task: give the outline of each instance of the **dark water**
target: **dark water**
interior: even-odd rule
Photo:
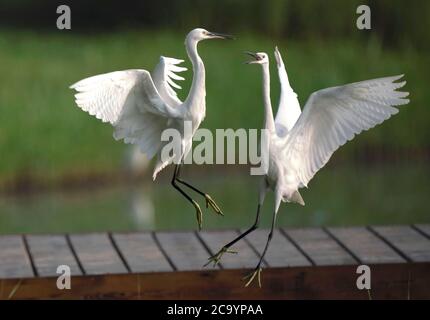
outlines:
[[[195,210],[171,186],[167,179],[153,183],[148,179],[142,184],[130,186],[115,186],[64,192],[55,192],[30,196],[0,196],[0,233],[44,233],[67,232],[152,230],[169,229],[196,229]],[[300,191],[306,203],[305,208],[295,204],[282,204],[279,214],[278,226],[319,226],[430,223],[430,213],[428,207],[430,192],[430,168],[423,164],[375,166],[330,166],[318,173],[307,189]],[[232,227],[237,228],[245,227],[253,223],[257,201],[257,177],[247,176],[246,171],[226,174],[221,169],[219,173],[202,176],[194,175],[188,179],[213,196],[224,211],[225,217],[215,215],[211,210],[204,207],[204,201],[196,195],[195,199],[201,204],[204,216],[203,227],[207,229]],[[269,194],[264,205],[262,217],[262,226],[269,226],[273,204],[273,195]]]

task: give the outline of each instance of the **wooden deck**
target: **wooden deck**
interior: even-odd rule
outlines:
[[[0,299],[79,298],[164,299],[300,299],[327,298],[368,299],[369,291],[356,288],[356,269],[358,264],[365,264],[371,267],[372,288],[369,294],[374,299],[430,299],[430,225],[414,225],[410,226],[388,226],[343,228],[277,229],[264,263],[265,268],[262,274],[263,287],[244,288],[242,278],[257,262],[257,253],[263,249],[268,230],[258,230],[236,245],[239,255],[225,254],[220,265],[215,268],[203,266],[209,256],[238,234],[240,230],[174,232],[104,233],[60,235],[0,235]],[[72,290],[59,290],[56,286],[58,265],[69,265],[72,273]]]

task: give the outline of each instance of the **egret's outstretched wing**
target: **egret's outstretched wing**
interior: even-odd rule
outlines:
[[[76,90],[75,99],[77,105],[83,110],[105,122],[110,122],[115,128],[114,139],[123,139],[127,143],[139,144],[142,151],[147,154],[149,158],[155,154],[160,146],[160,138],[161,132],[165,127],[168,117],[175,117],[178,112],[178,108],[172,108],[162,100],[147,70],[124,70],[98,75],[84,79],[72,85],[71,88]]]
[[[354,83],[342,86],[324,89],[313,93],[306,104],[302,113],[286,140],[285,152],[290,168],[295,171],[302,186],[306,186],[318,170],[325,165],[335,150],[364,130],[369,129],[389,118],[399,110],[393,106],[408,104],[408,92],[395,91],[404,86],[405,82],[394,82],[403,76],[395,76]]]
[[[297,95],[290,86],[287,74],[282,57],[277,47],[276,47],[274,52],[277,65],[279,78],[281,86],[281,90],[278,111],[275,120],[276,131],[279,137],[283,137],[291,130],[299,117],[301,113],[300,105],[298,100]]]
[[[179,85],[174,82],[174,80],[183,80],[185,79],[176,73],[182,72],[187,70],[187,68],[178,66],[183,60],[161,56],[159,62],[155,68],[152,73],[152,77],[155,85],[160,95],[167,103],[173,107],[179,106],[182,102],[178,98],[174,88],[181,89]]]
[[[118,71],[94,76],[84,79],[70,86],[70,88],[76,90],[75,101],[80,108],[104,122],[109,122],[114,125],[117,122],[125,108],[136,108],[142,112],[150,112],[158,115],[167,117],[176,115],[177,111],[164,102],[157,90],[148,71],[139,69],[132,70]]]

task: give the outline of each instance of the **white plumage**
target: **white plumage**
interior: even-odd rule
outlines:
[[[87,78],[76,83],[70,87],[78,92],[75,96],[77,105],[83,110],[103,121],[111,123],[114,127],[114,139],[123,139],[127,143],[138,144],[141,151],[151,158],[158,152],[161,146],[161,132],[166,128],[168,117],[178,117],[179,111],[163,101],[148,71],[144,70],[128,70],[124,71],[117,71]]]
[[[173,80],[182,81],[186,79],[176,74],[187,70],[187,68],[178,65],[184,62],[183,60],[161,56],[159,62],[152,73],[155,85],[160,94],[166,102],[167,101],[170,105],[177,107],[183,103],[180,101],[174,88],[179,89],[183,88],[175,82]]]
[[[217,264],[223,254],[230,251],[231,246],[258,227],[261,207],[268,189],[274,191],[275,195],[272,224],[266,245],[255,269],[250,275],[246,287],[257,277],[261,287],[261,264],[266,253],[272,237],[278,211],[281,201],[294,202],[305,205],[298,189],[307,186],[318,170],[324,166],[337,149],[362,131],[367,130],[386,120],[399,111],[396,107],[408,103],[408,92],[395,91],[404,86],[406,82],[395,82],[403,76],[388,77],[370,80],[320,90],[311,94],[302,112],[296,95],[290,85],[281,55],[276,47],[275,54],[281,88],[281,92],[277,116],[273,117],[270,95],[270,80],[268,55],[264,52],[258,53],[246,52],[254,58],[248,64],[261,64],[263,72],[263,97],[265,113],[264,126],[267,134],[266,147],[267,164],[266,173],[261,179],[257,214],[255,222],[249,229],[227,244],[217,253],[208,260]]]
[[[195,206],[198,216],[202,216],[199,205],[178,186],[177,182],[181,183],[205,196],[207,202],[217,213],[221,213],[214,201],[206,194],[179,179],[179,164],[191,148],[192,138],[204,117],[206,108],[205,99],[206,94],[205,85],[205,70],[203,62],[198,54],[197,45],[201,40],[210,39],[228,39],[232,37],[198,28],[191,31],[186,37],[185,44],[187,53],[192,63],[194,75],[190,91],[184,103],[178,98],[175,89],[182,89],[175,81],[185,80],[178,74],[188,69],[180,66],[183,60],[161,56],[158,64],[152,73],[142,69],[136,69],[112,72],[90,77],[73,84],[71,88],[77,91],[75,98],[76,104],[83,110],[103,121],[112,124],[114,128],[114,138],[129,143],[138,145],[141,151],[151,158],[157,154],[159,155],[153,174],[153,180],[160,171],[175,160],[180,160],[171,183]],[[181,136],[180,154],[174,154],[166,159],[161,159],[160,152],[163,146],[161,139],[162,132],[166,129],[175,129]],[[190,121],[192,129],[192,134],[184,135],[184,121]],[[199,217],[199,226],[202,219]]]
[[[301,113],[300,105],[298,99],[297,94],[293,90],[290,85],[287,74],[282,57],[277,47],[275,49],[275,58],[277,63],[278,75],[281,86],[280,98],[279,99],[278,111],[275,119],[275,123],[276,129],[278,136],[283,137],[286,135],[289,130],[291,130]]]
[[[402,76],[389,77],[364,81],[325,89],[314,92],[309,98],[300,117],[285,139],[285,160],[289,163],[298,162],[295,166],[290,166],[301,185],[306,186],[318,170],[323,167],[338,148],[354,138],[354,136],[383,122],[398,112],[397,106],[406,104],[410,101],[405,98],[409,93],[395,90],[404,86],[406,82],[397,82]]]
[[[290,86],[282,57],[276,47],[275,54],[281,88],[281,92],[277,116],[273,117],[270,95],[270,84],[269,61],[266,53],[248,53],[255,59],[247,63],[261,65],[263,72],[263,96],[265,112],[265,128],[269,135],[268,148],[268,170],[260,191],[261,194],[265,194],[267,187],[275,191],[275,211],[277,211],[281,200],[305,204],[297,190],[302,187],[306,187],[315,174],[327,163],[331,156],[337,149],[362,131],[367,130],[386,120],[399,111],[396,107],[410,102],[407,98],[409,92],[395,91],[404,86],[406,81],[397,82],[403,75],[363,81],[320,90],[311,94],[302,112],[296,94]]]
[[[115,127],[114,138],[118,140],[122,139],[127,143],[138,144],[142,152],[151,158],[160,151],[162,145],[161,140],[161,133],[168,128],[175,128],[182,134],[184,121],[188,120],[192,122],[193,132],[198,128],[205,115],[205,70],[204,65],[197,51],[197,45],[199,41],[207,39],[225,39],[230,37],[198,28],[193,30],[187,35],[185,45],[193,66],[194,76],[192,86],[187,99],[183,102],[178,98],[175,89],[182,89],[175,81],[185,80],[178,73],[186,71],[185,67],[179,66],[183,60],[161,56],[159,62],[152,73],[142,69],[136,69],[112,72],[90,77],[73,84],[70,88],[76,90],[75,101],[80,108],[104,122],[109,122]],[[183,154],[177,156],[182,159],[190,149],[192,136],[183,137]],[[172,161],[174,156],[168,162],[159,160],[155,168],[153,178],[155,179],[158,172]]]

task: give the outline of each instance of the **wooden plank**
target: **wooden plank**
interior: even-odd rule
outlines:
[[[322,229],[312,228],[307,229],[292,229],[290,230],[284,229],[287,235],[292,238],[295,243],[302,249],[317,266],[330,265],[346,265],[357,264],[356,260]]]
[[[161,232],[156,234],[157,237],[161,246],[174,265],[179,271],[192,270],[201,270],[209,254],[197,237],[194,232]]]
[[[415,262],[426,262],[430,261],[430,240],[409,226],[383,226],[379,227],[371,227],[375,232],[385,239],[412,261]]]
[[[414,226],[418,229],[428,237],[430,237],[430,224],[418,224]]]
[[[90,275],[120,273],[127,273],[127,269],[112,244],[107,234],[96,233],[92,234],[88,234],[72,235],[69,237],[85,273]]]
[[[12,235],[8,236],[0,236],[0,279],[31,277],[35,277],[32,269],[30,260],[25,248],[23,241],[22,236],[16,235]]]
[[[253,268],[258,264],[259,257],[253,249],[249,246],[247,242],[242,239],[229,249],[239,252],[236,254],[224,253],[220,262],[222,267],[228,269]],[[200,232],[200,236],[210,250],[212,255],[216,253],[226,244],[238,236],[239,232],[232,230],[222,230],[220,231],[208,231]],[[265,261],[262,266],[266,266]]]
[[[70,267],[72,275],[81,275],[82,273],[64,235],[28,235],[26,238],[35,266],[39,276],[59,276],[56,272],[58,265],[66,265]]]
[[[273,235],[271,242],[264,259],[270,267],[300,266],[310,266],[311,262],[277,229],[275,229]],[[258,252],[262,252],[266,242],[270,230],[258,229],[247,235],[246,238]]]
[[[132,272],[154,272],[171,271],[173,270],[169,263],[154,240],[151,233],[123,233],[119,234],[114,234],[113,237],[119,249],[122,253],[124,258],[129,266]]]
[[[357,299],[369,300],[368,290],[358,290],[356,286],[357,275],[355,266],[327,266],[321,267],[267,268],[262,272],[262,289],[254,283],[245,289],[242,278],[247,271],[238,269],[226,270],[206,270],[182,272],[169,272],[134,274],[79,276],[73,278],[71,290],[58,290],[55,285],[55,278],[40,278],[24,279],[21,283],[15,279],[4,279],[1,284],[4,291],[0,290],[0,299],[9,297],[10,293],[19,285],[12,298],[17,299],[150,299],[163,299],[173,300],[182,299],[219,299],[223,300],[230,299],[240,300],[257,299]],[[417,263],[409,264],[379,264],[372,266],[372,287],[370,291],[372,299],[430,299],[430,263]],[[276,319],[279,315],[270,316],[270,312],[267,308],[263,310],[265,318]]]
[[[402,257],[383,241],[364,227],[347,227],[345,228],[328,228],[329,232],[335,237],[357,257],[361,263],[369,264],[390,263],[398,263],[407,262]]]

